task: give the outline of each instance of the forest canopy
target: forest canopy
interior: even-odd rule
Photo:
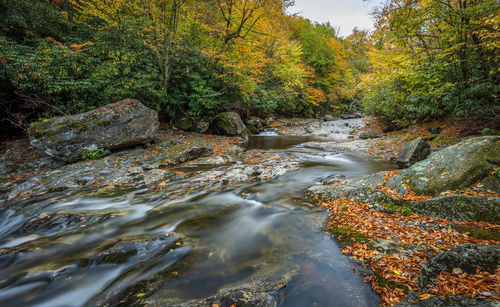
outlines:
[[[242,115],[311,117],[323,114],[335,114],[360,108],[401,126],[417,121],[448,115],[461,116],[473,113],[498,114],[500,18],[498,2],[493,0],[389,0],[375,11],[376,28],[373,33],[356,29],[349,37],[340,37],[332,25],[315,23],[287,12],[294,2],[287,0],[0,0],[0,82],[5,90],[0,95],[2,117],[12,125],[23,126],[40,117],[83,112],[127,97],[136,98],[161,112],[166,118],[211,116],[225,110],[234,110]]]

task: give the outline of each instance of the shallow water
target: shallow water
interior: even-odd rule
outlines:
[[[382,161],[374,161],[357,154],[333,154],[323,151],[301,147],[301,143],[311,141],[310,137],[251,137],[250,147],[290,152],[299,155],[303,166],[299,170],[266,182],[248,184],[240,188],[217,192],[200,191],[186,198],[173,200],[148,190],[111,190],[87,191],[70,195],[56,194],[23,204],[14,204],[0,212],[0,306],[68,306],[133,304],[141,293],[148,304],[172,305],[213,296],[224,289],[256,288],[260,291],[278,291],[280,306],[377,306],[380,299],[361,278],[352,272],[354,265],[340,253],[340,247],[321,229],[327,213],[304,200],[303,190],[330,176],[350,177],[394,168],[392,164]],[[280,283],[287,287],[275,288]]]

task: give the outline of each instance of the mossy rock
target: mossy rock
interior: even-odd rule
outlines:
[[[157,112],[147,107],[137,100],[133,99],[126,99],[119,102],[107,105],[89,112],[70,116],[58,117],[50,119],[44,119],[31,125],[28,132],[31,144],[55,159],[71,163],[81,160],[85,153],[96,148],[101,148],[105,150],[114,150],[148,143],[153,139],[159,125]]]
[[[243,136],[246,132],[246,127],[239,115],[235,112],[225,112],[216,116],[212,124],[213,129],[218,133],[222,135],[235,136]]]
[[[444,191],[460,189],[468,187],[486,177],[496,168],[500,165],[500,137],[481,137],[468,139],[457,144],[446,148],[432,154],[426,159],[415,164],[387,182],[387,186],[391,188],[396,188],[402,183],[407,183],[413,191],[421,195],[437,195]]]

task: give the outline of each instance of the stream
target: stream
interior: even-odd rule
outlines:
[[[333,153],[303,146],[306,142],[327,140],[322,138],[263,135],[250,137],[249,149],[292,153],[298,157],[302,167],[285,175],[266,181],[248,183],[218,191],[196,191],[181,199],[169,199],[149,189],[109,189],[87,190],[69,194],[52,193],[12,205],[0,211],[0,306],[111,306],[136,304],[141,299],[145,305],[172,306],[187,304],[206,304],[206,299],[239,290],[248,295],[266,294],[276,297],[277,306],[378,306],[379,298],[359,276],[353,273],[354,263],[341,254],[341,247],[322,229],[327,213],[304,198],[304,190],[323,181],[357,176],[395,168],[390,162],[370,159],[365,155],[353,153]]]

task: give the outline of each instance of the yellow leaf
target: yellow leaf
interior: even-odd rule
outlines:
[[[462,274],[463,272],[461,268],[453,268],[453,273],[459,275],[457,274]]]
[[[435,296],[435,295],[428,293],[422,293],[424,294],[420,294],[418,297],[419,300],[426,300],[431,298]]]
[[[140,293],[136,295],[137,298],[142,297],[146,295],[145,293]]]
[[[394,269],[393,272],[397,275],[401,275],[401,273],[396,269]]]

